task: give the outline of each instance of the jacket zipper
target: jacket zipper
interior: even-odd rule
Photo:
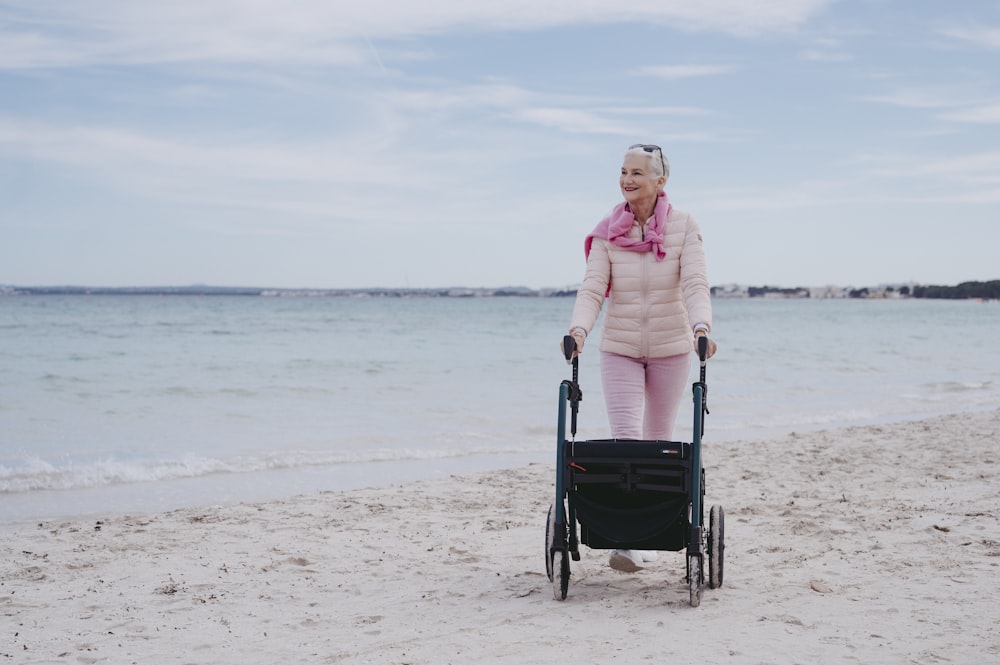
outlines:
[[[641,358],[648,358],[649,354],[647,328],[648,330],[648,318],[647,295],[648,288],[647,271],[647,259],[651,253],[643,251],[640,255],[640,348]],[[643,228],[643,240],[644,238],[644,227]]]

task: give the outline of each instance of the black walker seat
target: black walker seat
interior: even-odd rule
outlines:
[[[687,577],[692,607],[700,604],[706,556],[708,560],[710,589],[722,585],[723,522],[724,514],[721,506],[712,506],[709,529],[705,529],[703,515],[705,476],[700,453],[707,388],[704,380],[707,342],[698,349],[701,360],[701,380],[692,386],[694,405],[694,438],[693,442],[625,440],[609,439],[576,441],[576,418],[582,395],[578,382],[578,358],[572,358],[573,379],[561,383],[556,474],[556,500],[550,508],[546,536],[546,567],[557,601],[566,599],[570,570],[569,559],[580,560],[579,545],[584,544],[593,549],[627,549],[673,551],[687,550]],[[566,438],[566,403],[571,405],[571,439]],[[568,350],[576,346],[570,336],[563,343]]]

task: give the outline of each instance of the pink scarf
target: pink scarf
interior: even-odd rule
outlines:
[[[655,252],[656,261],[662,261],[666,255],[664,244],[666,220],[672,208],[665,191],[660,191],[654,209],[653,222],[646,227],[644,240],[629,239],[628,234],[635,221],[634,216],[627,202],[616,205],[606,217],[600,221],[591,233],[585,239],[585,256],[588,257],[595,237],[603,239],[628,250],[638,252],[651,251]]]
[[[592,232],[585,239],[585,257],[589,258],[593,240],[597,237],[613,243],[628,250],[637,252],[650,251],[655,252],[656,261],[662,261],[666,255],[664,243],[666,220],[672,208],[665,191],[659,191],[654,209],[653,222],[645,228],[644,240],[635,241],[629,238],[628,233],[634,223],[635,219],[627,202],[616,205],[606,217],[600,221]],[[609,279],[605,297],[611,294],[611,283]]]

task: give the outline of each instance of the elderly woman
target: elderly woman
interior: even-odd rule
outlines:
[[[575,303],[569,330],[580,354],[606,300],[608,304],[600,344],[602,382],[612,437],[622,439],[671,440],[674,424],[689,377],[692,351],[697,350],[697,338],[711,332],[712,312],[701,233],[692,215],[673,209],[664,190],[670,168],[660,146],[639,144],[630,146],[623,159],[619,186],[625,201],[616,205],[585,239],[586,273]],[[655,552],[617,550],[611,554],[610,566],[629,573],[642,568],[642,562],[655,559]],[[716,344],[709,339],[708,356],[715,354]]]

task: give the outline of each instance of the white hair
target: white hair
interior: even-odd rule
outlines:
[[[669,179],[670,169],[669,161],[661,148],[650,152],[640,145],[627,150],[626,156],[633,154],[646,157],[649,161],[650,167],[650,171],[656,176],[662,176]]]

